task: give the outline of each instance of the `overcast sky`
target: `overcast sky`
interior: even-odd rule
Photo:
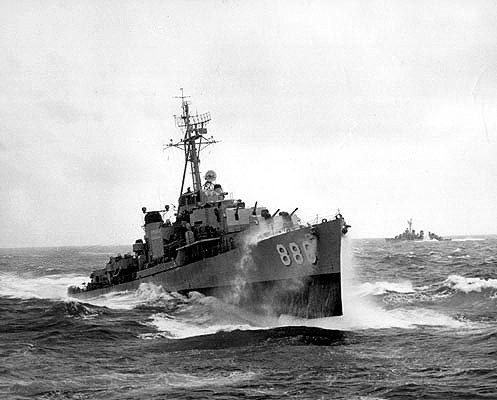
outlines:
[[[497,3],[493,1],[223,1],[5,1],[0,1],[0,201],[0,247],[105,244],[127,244],[142,236],[142,205],[154,210],[178,201],[183,159],[178,149],[164,150],[162,145],[181,136],[171,115],[180,113],[179,88],[191,97],[193,111],[212,113],[209,132],[221,142],[202,153],[201,172],[214,168],[224,189],[247,202],[290,211],[298,206],[301,217],[333,215],[339,207],[352,227],[352,237],[391,237],[404,230],[408,217],[414,219],[414,227],[443,235],[497,233]]]

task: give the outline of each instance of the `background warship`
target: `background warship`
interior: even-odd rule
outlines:
[[[387,241],[418,241],[427,240],[446,241],[450,241],[450,238],[444,238],[432,232],[428,232],[428,238],[424,236],[424,232],[422,229],[418,234],[412,227],[412,219],[407,221],[408,225],[404,232],[398,235],[393,238],[386,238]]]
[[[184,151],[185,161],[178,205],[174,222],[163,217],[170,209],[149,211],[143,206],[145,236],[133,243],[133,254],[113,256],[104,268],[95,270],[90,275],[91,281],[81,287],[70,287],[67,292],[71,297],[86,299],[114,291],[133,290],[147,282],[162,286],[165,290],[183,293],[194,291],[218,297],[254,311],[276,315],[289,314],[309,318],[342,315],[341,284],[341,239],[349,227],[339,212],[330,220],[322,219],[319,223],[302,225],[294,210],[290,213],[278,210],[271,213],[267,208],[255,205],[249,207],[240,199],[227,198],[227,194],[217,182],[215,171],[207,171],[202,185],[199,166],[201,150],[216,141],[206,135],[210,114],[190,115],[189,105],[182,91],[182,116],[175,116],[176,124],[183,132],[183,138],[176,143],[171,142],[166,146],[179,148]],[[187,167],[190,166],[193,189],[184,190]]]

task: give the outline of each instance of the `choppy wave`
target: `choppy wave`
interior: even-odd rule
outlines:
[[[116,292],[109,292],[94,298],[83,300],[86,302],[95,305],[115,309],[130,310],[144,305],[155,306],[161,306],[166,309],[175,307],[177,303],[182,301],[187,298],[177,293],[166,292],[163,288],[152,283],[142,283],[137,290]]]
[[[279,318],[280,326],[301,326],[316,327],[327,329],[349,331],[358,331],[372,329],[386,329],[393,328],[412,329],[418,326],[428,326],[454,328],[471,327],[464,321],[460,321],[449,315],[429,309],[404,309],[386,310],[380,307],[369,304],[363,304],[359,309],[354,306],[345,308],[344,312],[344,316],[323,318],[308,320],[299,319],[291,316],[283,316]]]
[[[497,290],[497,279],[483,279],[475,277],[474,278],[455,275],[450,275],[444,283],[450,288],[452,289],[461,291],[465,293],[474,292],[480,292],[483,290],[488,289]]]
[[[363,283],[357,286],[344,288],[344,316],[311,320],[282,315],[278,317],[253,315],[232,305],[228,305],[217,299],[194,292],[187,296],[165,291],[159,286],[149,283],[142,284],[136,291],[112,292],[84,302],[95,306],[118,310],[142,309],[146,312],[155,311],[148,318],[147,323],[154,331],[138,335],[143,339],[171,338],[176,339],[212,334],[218,332],[240,330],[271,329],[284,326],[298,326],[317,327],[327,329],[354,330],[400,328],[410,329],[419,326],[441,326],[453,328],[469,327],[468,323],[442,312],[420,307],[412,309],[402,307],[418,302],[426,301],[440,295],[442,287],[465,293],[497,289],[497,279],[467,278],[451,274],[434,292],[432,288],[422,287],[417,288],[409,281],[394,282],[382,281]],[[75,275],[50,275],[38,277],[16,275],[11,273],[2,275],[3,286],[0,290],[0,295],[24,299],[39,298],[65,301],[66,313],[84,318],[93,318],[97,313],[92,309],[78,305],[82,302],[67,297],[67,287],[81,282],[85,278]],[[387,309],[368,297],[382,297],[387,304],[397,304],[401,306],[393,309]]]
[[[230,372],[226,374],[214,374],[203,376],[188,374],[168,374],[163,376],[161,380],[163,380],[162,384],[166,384],[167,386],[187,388],[210,386],[223,386],[243,381],[251,380],[255,378],[257,374],[251,371],[247,372],[236,371],[234,372]]]
[[[79,251],[78,254],[85,255],[91,255],[89,256],[95,255],[99,255],[112,256],[116,253],[115,252],[107,251]]]
[[[251,371],[235,371],[223,373],[189,373],[169,372],[127,373],[111,372],[95,375],[86,375],[82,374],[62,383],[64,393],[77,396],[69,398],[81,398],[77,393],[81,393],[90,398],[101,398],[99,392],[106,391],[118,392],[124,388],[128,388],[126,398],[142,398],[153,395],[170,393],[171,389],[185,390],[228,386],[250,381],[258,378],[258,373]],[[31,396],[35,394],[39,398],[56,398],[50,395],[52,384],[40,384],[26,383],[21,380],[11,386],[11,395]],[[106,398],[120,398],[111,395]],[[82,390],[77,388],[87,388]]]
[[[211,334],[224,331],[243,330],[249,330],[256,329],[255,327],[245,324],[236,325],[231,323],[223,324],[225,325],[209,324],[200,324],[196,321],[186,321],[164,313],[152,315],[150,325],[151,325],[160,332],[156,333],[143,334],[139,336],[144,339],[155,339],[163,337],[174,339],[181,339],[198,336]]]
[[[362,296],[371,295],[380,295],[384,294],[388,292],[407,293],[412,293],[414,290],[411,281],[397,282],[388,282],[382,281],[380,282],[371,283],[367,282],[362,284],[357,288],[357,293]]]
[[[78,302],[69,300],[64,302],[58,302],[49,309],[49,312],[60,315],[66,315],[71,317],[84,318],[82,319],[95,317],[99,315],[98,311],[94,308]]]
[[[477,237],[465,237],[459,238],[455,237],[454,239],[453,237],[451,241],[463,242],[470,241],[483,241],[487,240],[487,238]]]
[[[79,285],[88,278],[75,274],[62,275],[58,274],[54,275],[34,276],[29,274],[21,275],[14,273],[0,273],[0,296],[4,296],[9,297],[25,299],[35,298],[63,300],[68,298],[67,293],[67,288],[72,285]]]
[[[106,398],[110,400],[125,398],[218,398],[245,397],[378,399],[396,397],[417,397],[450,398],[478,394],[496,398],[494,365],[497,288],[496,256],[497,239],[484,242],[470,240],[458,242],[387,244],[383,241],[344,241],[343,274],[343,316],[308,320],[285,315],[277,317],[256,315],[212,297],[191,293],[187,296],[168,292],[153,284],[143,284],[135,291],[110,293],[85,301],[66,297],[66,287],[88,280],[80,274],[105,260],[104,248],[21,250],[0,260],[0,287],[0,350],[2,354],[0,398]],[[47,272],[54,267],[60,272]]]
[[[413,283],[409,281],[397,282],[389,282],[383,281],[371,283],[369,282],[364,283],[352,290],[360,296],[379,296],[389,294],[414,294],[426,300],[426,296],[431,296],[434,292],[438,295],[441,293],[450,294],[446,291],[469,293],[474,291],[479,293],[485,290],[493,291],[497,289],[497,279],[484,279],[476,277],[465,277],[457,275],[451,275],[442,282],[436,282],[428,286],[413,287]]]
[[[159,333],[152,333],[141,335],[142,339],[151,339],[164,337],[178,339],[225,331],[242,330],[271,329],[288,326],[300,326],[344,331],[397,328],[411,329],[420,326],[428,326],[454,328],[474,327],[467,322],[453,317],[442,312],[425,308],[397,308],[389,310],[374,302],[369,300],[359,293],[354,296],[348,295],[344,302],[344,315],[339,317],[332,317],[312,319],[306,319],[288,315],[274,316],[262,316],[249,313],[234,306],[223,303],[219,300],[197,294],[196,305],[189,302],[183,303],[181,309],[173,313],[158,313],[151,316],[149,323],[157,329]],[[402,293],[413,293],[412,286],[408,284],[397,286],[386,283],[385,287],[396,288]]]

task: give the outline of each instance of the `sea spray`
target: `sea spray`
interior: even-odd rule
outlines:
[[[198,321],[187,321],[183,319],[174,318],[169,315],[162,313],[151,316],[150,324],[159,331],[155,333],[140,334],[140,338],[145,339],[155,339],[164,337],[171,339],[181,339],[220,332],[220,331],[245,330],[256,329],[246,324],[232,324],[228,323],[224,324],[198,324]]]
[[[261,238],[261,227],[256,228],[251,230],[244,235],[240,244],[241,245],[240,252],[241,256],[240,260],[236,263],[235,267],[237,271],[233,282],[232,289],[225,297],[226,300],[234,304],[238,304],[242,301],[244,296],[246,293],[247,275],[250,270],[254,268],[254,264],[251,253],[253,248]]]
[[[0,296],[6,296],[26,299],[33,298],[48,299],[63,300],[68,299],[67,290],[68,286],[78,284],[85,280],[85,277],[77,274],[59,275],[60,274],[37,276],[31,273],[22,274],[7,272],[9,273],[0,273],[0,280],[2,283],[0,286]]]
[[[480,292],[485,289],[497,291],[497,279],[484,279],[473,277],[464,277],[456,275],[450,275],[444,283],[449,287],[454,290],[458,290],[466,293],[473,292]]]
[[[373,328],[386,326],[390,326],[392,322],[386,312],[382,309],[370,299],[361,295],[359,279],[358,278],[359,267],[355,259],[353,251],[352,240],[350,237],[345,237],[342,241],[342,286],[344,311],[344,315],[334,322],[330,319],[330,328],[338,326],[342,329],[367,328]]]
[[[404,293],[413,293],[414,291],[413,287],[411,282],[407,281],[397,282],[378,281],[373,283],[367,282],[357,286],[357,294],[361,296],[366,296],[371,295],[375,296],[385,294],[389,292]]]
[[[264,298],[257,298],[257,305],[253,304],[254,295],[251,291],[252,289],[248,284],[248,275],[256,268],[252,256],[252,251],[259,242],[281,232],[273,230],[266,222],[262,221],[259,225],[253,226],[243,237],[240,244],[240,249],[241,259],[235,264],[236,274],[230,292],[224,295],[224,300],[233,304],[243,306],[249,309],[255,307],[257,311],[267,315],[278,313],[273,307],[273,300],[283,288],[276,285],[272,288],[266,287],[264,290]],[[294,279],[285,283],[284,291],[297,291],[302,287],[304,283],[303,279]]]
[[[386,310],[370,296],[392,290],[402,293],[408,293],[413,291],[412,283],[407,281],[401,282],[361,282],[359,278],[360,274],[360,267],[354,255],[351,237],[345,237],[342,242],[342,286],[344,310],[343,316],[323,318],[308,321],[285,317],[281,322],[291,324],[302,323],[309,326],[331,329],[352,330],[377,329],[383,329],[395,327],[409,329],[419,325],[457,327],[464,326],[464,323],[437,311],[425,309],[404,309]]]
[[[148,323],[160,332],[155,333],[145,334],[140,337],[144,339],[153,339],[163,337],[177,339],[215,333],[220,331],[245,330],[250,330],[259,328],[265,325],[257,322],[258,316],[240,308],[235,305],[227,303],[215,297],[205,296],[197,292],[190,292],[173,312],[162,312],[154,314],[150,317]]]
[[[137,290],[130,291],[112,292],[107,293],[94,298],[85,300],[85,302],[95,305],[115,309],[130,310],[142,305],[161,306],[170,309],[175,308],[178,302],[185,301],[186,297],[174,292],[168,292],[160,286],[147,282],[145,283],[141,283]]]

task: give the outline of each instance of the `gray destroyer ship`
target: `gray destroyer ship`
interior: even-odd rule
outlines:
[[[422,229],[418,234],[412,227],[412,218],[407,221],[408,226],[403,233],[398,235],[393,238],[386,238],[386,241],[396,241],[394,242],[403,241],[424,241],[428,240],[439,241],[450,241],[450,238],[445,238],[436,234],[432,232],[428,232],[428,237],[426,237]]]
[[[176,125],[182,130],[183,138],[175,143],[171,142],[165,147],[175,147],[184,151],[185,159],[179,199],[174,222],[163,217],[171,212],[167,206],[162,210],[149,211],[143,206],[145,239],[138,239],[132,246],[133,254],[111,257],[106,266],[91,273],[89,282],[81,287],[68,287],[68,295],[80,299],[88,299],[113,291],[135,290],[143,283],[152,283],[172,292],[186,293],[194,291],[220,298],[256,312],[276,315],[287,314],[308,318],[342,315],[341,280],[341,241],[349,227],[339,212],[332,218],[303,225],[296,214],[297,208],[291,212],[277,210],[272,212],[256,203],[250,207],[240,199],[229,198],[228,194],[216,180],[216,173],[211,170],[206,172],[202,184],[200,169],[200,151],[216,141],[211,137],[207,137],[207,126],[211,114],[191,115],[188,101],[181,92],[182,114],[175,117]],[[191,172],[192,188],[184,189],[188,168]]]
[[[393,238],[386,238],[386,241],[420,241],[424,240],[424,232],[422,229],[418,234],[412,227],[412,218],[407,221],[408,226],[405,230],[405,231],[398,235]]]

